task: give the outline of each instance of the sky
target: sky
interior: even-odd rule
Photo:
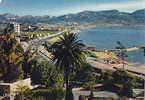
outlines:
[[[145,0],[0,0],[0,14],[9,13],[16,14],[21,16],[26,15],[30,15],[39,16],[46,15],[55,16],[67,14],[72,13],[76,13],[87,10],[94,11],[109,10],[116,9],[122,12],[132,12],[136,10],[145,8]]]

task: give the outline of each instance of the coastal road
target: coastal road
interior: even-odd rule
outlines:
[[[105,64],[97,59],[92,57],[87,57],[86,60],[87,58],[87,63],[89,63],[92,67],[104,70],[116,70],[118,68],[122,69],[122,65],[118,64],[120,65],[113,66],[109,64]],[[141,64],[137,64],[131,63],[130,64],[126,64],[124,68],[126,69],[124,70],[127,70],[129,72],[142,77],[143,76],[145,76],[145,65]]]
[[[67,32],[66,30],[63,31],[56,34],[52,35],[51,36],[38,39],[39,38],[32,40],[31,41],[29,45],[29,49],[30,48],[33,46],[37,46],[41,45],[46,41],[53,38],[60,36]]]
[[[92,57],[87,57],[86,59],[87,63],[89,63],[92,67],[97,68],[104,70],[116,70],[113,68],[114,67],[108,64],[105,64],[101,62],[97,59]]]

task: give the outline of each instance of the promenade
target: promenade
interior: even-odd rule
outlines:
[[[110,65],[112,64],[107,64],[100,62],[97,58],[87,57],[87,63],[89,63],[92,67],[100,69],[105,71],[106,70],[116,70],[117,68],[122,69],[122,64]],[[124,70],[128,70],[127,71],[139,76],[145,76],[145,65],[136,63],[128,63],[130,64],[125,64],[124,68],[126,69]]]

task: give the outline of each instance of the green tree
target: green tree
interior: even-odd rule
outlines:
[[[62,87],[63,85],[63,74],[61,72],[57,71],[55,65],[48,63],[50,62],[44,61],[42,62],[37,64],[37,66],[35,66],[31,74],[31,78],[33,83],[40,84],[46,87],[47,88],[57,88],[57,89]]]
[[[111,91],[117,92],[121,97],[129,97],[127,98],[133,97],[133,90],[132,90],[135,86],[134,87],[135,81],[135,77],[126,71],[122,70],[118,70],[114,72],[105,72],[102,76],[104,77],[102,77],[104,80],[103,85],[104,83],[105,88]]]
[[[34,54],[29,51],[26,51],[23,55],[24,58],[22,64],[22,68],[24,72],[24,78],[26,78],[30,77],[31,73],[33,69],[36,65],[37,63],[37,59],[36,61],[33,55]]]
[[[60,36],[60,41],[54,43],[54,45],[53,43],[49,49],[52,53],[53,57],[53,61],[54,61],[58,69],[63,71],[64,73],[64,77],[66,85],[66,95],[65,100],[69,100],[69,92],[70,82],[69,84],[70,78],[70,74],[78,69],[78,68],[84,59],[84,55],[83,57],[82,54],[84,51],[82,48],[84,47],[84,44],[79,40],[78,39],[77,35],[73,33],[69,33],[67,34],[68,33],[64,34],[61,38]]]
[[[128,98],[133,97],[133,90],[132,90],[134,86],[135,80],[135,78],[130,74],[126,71],[118,70],[116,71],[112,74],[112,75],[114,79],[113,82],[115,86],[119,87],[119,91],[118,91],[120,95],[120,96],[125,97],[130,97]]]
[[[6,82],[10,82],[15,81],[19,79],[22,79],[23,77],[22,63],[23,59],[24,59],[22,55],[23,55],[23,50],[20,45],[16,40],[15,37],[15,33],[14,35],[13,31],[9,25],[8,26],[0,36],[0,71],[1,75],[0,78]]]
[[[128,57],[128,56],[125,52],[121,51],[122,52],[118,52],[117,55],[117,56],[121,58],[123,62],[123,69],[124,71],[125,64],[124,60],[126,60],[124,59]],[[124,45],[119,41],[117,41],[117,44],[116,49],[118,49],[122,50],[126,49]]]
[[[93,73],[93,69],[91,65],[86,63],[84,63],[80,66],[82,66],[76,73],[73,79],[73,81],[80,82],[89,82],[94,81],[94,83],[96,78],[95,75]]]
[[[113,84],[113,79],[114,79],[112,75],[112,71],[108,70],[107,72],[103,73],[102,72],[101,79],[101,80],[104,85],[106,89],[110,89],[111,88],[112,90]]]

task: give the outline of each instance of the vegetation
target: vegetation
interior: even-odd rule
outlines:
[[[16,41],[15,36],[12,29],[8,26],[1,35],[0,38],[0,65],[0,79],[5,81],[6,82],[12,82],[23,78],[22,62],[24,60],[23,53],[23,52],[22,48],[21,48],[19,43]]]
[[[98,58],[96,55],[93,51],[88,51],[82,54],[85,56],[90,57]]]
[[[95,70],[91,65],[86,63],[85,60],[85,56],[97,58],[96,54],[90,51],[86,52],[83,49],[84,45],[79,39],[78,41],[77,35],[72,33],[66,34],[64,34],[61,38],[60,36],[60,41],[56,42],[49,47],[47,46],[49,45],[44,44],[48,50],[52,53],[53,59],[52,57],[53,63],[54,64],[52,64],[47,61],[38,62],[33,58],[33,54],[29,51],[24,52],[20,45],[16,40],[13,31],[10,27],[9,27],[4,30],[4,31],[0,36],[0,80],[4,80],[4,82],[12,82],[25,78],[31,77],[33,84],[37,84],[41,85],[37,88],[32,90],[29,90],[27,86],[21,86],[23,85],[18,86],[17,91],[18,93],[14,100],[59,100],[65,97],[65,100],[73,100],[74,98],[73,97],[72,88],[76,86],[82,87],[87,90],[88,90],[92,91],[89,97],[89,100],[105,99],[103,98],[94,98],[93,96],[93,92],[95,88],[97,81],[103,84],[105,90],[116,92],[123,98],[132,98],[133,96],[133,88],[143,88],[143,79],[135,76],[124,70],[117,69],[116,71],[111,71],[103,72],[102,74],[101,71],[97,69]],[[123,60],[127,57],[125,53],[121,52],[116,54]],[[117,49],[123,49],[125,48],[118,40],[117,45],[118,43]],[[80,95],[79,100],[85,100],[86,98],[85,96],[81,96]],[[101,73],[99,79],[97,79],[97,73]],[[64,82],[66,86],[66,90],[64,90]],[[2,94],[4,91],[1,89],[0,93]]]
[[[37,64],[37,67],[36,65],[31,74],[32,83],[33,82],[35,84],[42,84],[40,85],[46,88],[57,88],[55,89],[62,88],[63,86],[63,82],[64,84],[63,79],[63,74],[61,72],[57,71],[55,65],[53,65],[46,61],[44,61],[42,62]]]
[[[4,81],[5,82],[13,82],[17,80],[21,80],[21,79],[30,77],[30,72],[31,74],[32,67],[35,61],[32,55],[29,51],[25,52],[24,52],[19,43],[15,38],[16,37],[14,31],[13,33],[13,28],[12,30],[9,24],[8,26],[0,36],[0,42],[1,40],[0,45],[0,79]]]
[[[124,52],[119,52],[118,51],[117,56],[122,59],[123,65],[123,70],[125,66],[125,62],[124,61],[127,56],[128,58],[128,55]],[[117,41],[117,45],[116,49],[124,50],[125,48],[125,46],[119,41]]]
[[[95,82],[96,78],[94,74],[93,73],[94,70],[93,69],[91,65],[89,64],[83,63],[80,68],[79,70],[78,68],[78,70],[74,76],[72,80],[73,81],[78,82],[83,84],[80,85],[84,85],[86,83],[91,82]]]
[[[70,100],[69,96],[70,92],[69,94],[70,84],[70,74],[73,72],[77,71],[80,66],[80,65],[84,60],[84,56],[81,54],[84,52],[82,48],[84,47],[84,44],[79,40],[78,39],[76,34],[71,33],[67,34],[67,33],[62,36],[64,37],[60,37],[60,41],[59,42],[55,42],[50,48],[50,50],[52,53],[53,57],[53,61],[56,62],[57,69],[62,70],[64,73],[64,77],[66,85],[66,93],[65,100]]]
[[[86,96],[80,95],[79,98],[79,100],[86,100]]]
[[[35,68],[35,67],[37,63],[37,62],[34,57],[32,53],[30,51],[26,51],[23,55],[24,58],[22,62],[22,68],[24,72],[24,78],[29,78],[31,75],[31,71],[32,73],[33,68]]]
[[[60,72],[56,70],[56,69],[55,65],[48,63],[50,62],[44,61],[39,63],[37,62],[33,68],[31,73],[31,77],[33,84],[39,84],[41,85],[37,88],[32,90],[28,90],[18,93],[18,94],[15,98],[15,100],[26,100],[24,99],[29,100],[60,100],[65,97],[64,96],[65,92],[63,88],[64,81],[63,80],[63,73]],[[22,90],[21,87],[20,89]],[[23,89],[25,89],[24,87]]]
[[[58,89],[52,88],[48,89],[38,88],[40,89],[29,90],[25,91],[24,95],[22,95],[18,94],[15,98],[15,100],[62,100],[63,97],[64,99],[64,90],[62,88]],[[23,97],[23,99],[19,99],[22,98]]]
[[[102,77],[103,81],[103,82],[105,89],[115,92],[116,92],[122,97],[126,97],[130,98],[133,97],[133,90],[132,90],[135,86],[136,81],[135,78],[136,80],[135,76],[132,75],[126,71],[122,70],[118,70],[114,72],[107,72],[103,73],[101,77]]]

